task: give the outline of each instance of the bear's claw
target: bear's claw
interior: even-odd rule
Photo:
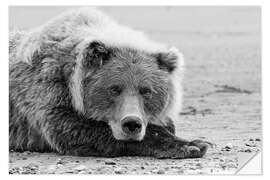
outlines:
[[[187,145],[181,146],[179,149],[179,146],[174,148],[168,149],[165,151],[160,151],[156,153],[156,158],[160,159],[164,159],[168,158],[175,159],[194,158],[200,158],[204,156],[209,146],[210,145],[206,142],[199,140],[194,140]]]
[[[213,147],[214,145],[214,144],[207,141],[204,141],[202,140],[197,139],[192,141],[189,143],[189,146],[194,146],[199,148],[202,155],[203,156],[206,152],[209,147]]]

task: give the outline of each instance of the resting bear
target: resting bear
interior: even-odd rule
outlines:
[[[187,141],[174,136],[174,127],[173,120],[177,117],[181,107],[181,81],[183,74],[183,58],[176,48],[168,48],[164,45],[150,40],[141,32],[133,30],[127,27],[120,25],[98,10],[89,8],[84,8],[77,10],[73,10],[62,14],[40,27],[28,32],[15,31],[10,33],[9,52],[10,50],[9,85],[9,150],[22,151],[57,152],[61,154],[83,156],[101,156],[105,157],[126,156],[151,156],[159,158],[191,158],[202,157],[207,149],[207,144],[201,140]]]

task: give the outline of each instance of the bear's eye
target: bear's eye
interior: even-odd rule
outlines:
[[[120,95],[122,91],[122,88],[120,86],[116,85],[112,86],[109,88],[109,90],[111,95],[116,96]]]
[[[139,91],[139,93],[143,96],[147,98],[151,98],[152,92],[150,88],[146,87],[141,87]]]

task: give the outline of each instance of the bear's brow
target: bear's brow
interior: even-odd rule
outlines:
[[[134,64],[138,63],[143,60],[143,61],[147,61],[151,62],[152,60],[150,56],[151,55],[149,55],[145,52],[134,49],[133,49],[126,47],[124,48],[118,48],[116,52],[116,57],[120,59],[121,60],[126,60],[124,61],[128,60],[132,63]]]

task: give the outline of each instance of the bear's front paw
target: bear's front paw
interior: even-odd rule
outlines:
[[[191,147],[195,147],[199,148],[202,156],[205,155],[206,152],[210,145],[210,147],[212,147],[215,145],[211,143],[210,142],[197,139],[192,141],[187,145]]]
[[[199,148],[195,146],[189,146],[185,145],[179,148],[175,147],[176,148],[169,149],[162,151],[156,151],[156,155],[155,153],[156,158],[161,159],[165,159],[169,158],[174,159],[194,158],[198,158],[203,156],[203,154]]]
[[[202,157],[205,153],[206,152],[205,148],[202,147],[202,149],[197,146],[193,145],[184,145],[178,146],[176,143],[172,148],[173,145],[169,148],[161,150],[156,150],[155,153],[155,157],[159,159],[168,159],[168,158],[173,159],[177,159],[194,158],[198,158]]]
[[[166,149],[156,151],[155,156],[160,159],[169,158],[175,159],[194,158],[200,158],[204,156],[209,146],[209,145],[213,145],[210,143],[205,141],[199,140],[195,140],[185,145],[174,143],[176,144],[172,144],[165,150]]]

